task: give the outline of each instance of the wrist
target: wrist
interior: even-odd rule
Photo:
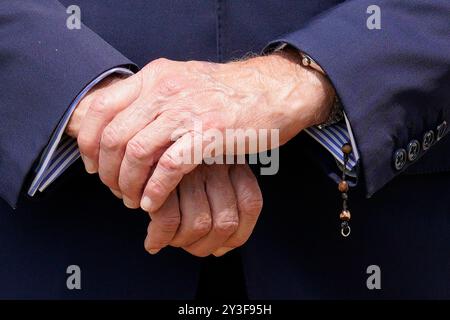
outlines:
[[[268,102],[267,105],[268,116],[274,119],[280,119],[277,124],[280,131],[280,142],[285,143],[296,135],[305,128],[320,124],[327,120],[331,112],[335,97],[335,91],[331,83],[325,75],[311,68],[303,66],[301,62],[302,57],[296,49],[286,48],[268,55],[251,59],[245,62],[248,66],[256,67],[260,73],[261,82],[260,89]]]
[[[293,96],[287,101],[292,107],[292,112],[295,118],[301,118],[302,127],[305,128],[320,124],[327,120],[332,110],[336,96],[334,88],[325,73],[304,65],[302,62],[302,57],[298,50],[290,47],[287,47],[272,54],[276,58],[283,61],[286,66],[290,68],[291,72],[292,86],[293,90],[298,90],[301,94],[303,99]]]

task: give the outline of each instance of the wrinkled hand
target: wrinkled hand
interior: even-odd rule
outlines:
[[[262,197],[255,177],[247,165],[202,165],[185,176],[182,180],[177,190],[172,191],[167,200],[159,210],[150,213],[151,221],[148,228],[148,233],[145,243],[145,249],[153,255],[168,245],[179,247],[196,256],[203,257],[210,255],[221,256],[231,250],[244,244],[250,236],[256,223],[262,207]]]
[[[279,129],[279,140],[269,146],[273,148],[288,141],[304,128],[323,122],[328,117],[334,96],[334,90],[326,78],[314,70],[301,67],[297,53],[284,52],[226,64],[190,61],[178,62],[161,59],[153,61],[135,75],[119,81],[115,79],[93,90],[79,105],[72,118],[69,132],[76,136],[86,169],[90,173],[98,172],[103,183],[130,208],[140,207],[152,214],[145,246],[152,254],[167,245],[182,247],[193,254],[203,256],[210,254],[220,255],[246,241],[253,228],[261,208],[261,195],[255,179],[246,166],[227,166],[221,165],[197,167],[201,161],[184,162],[179,154],[195,154],[196,123],[201,123],[203,132],[213,128],[224,134],[227,129]],[[223,140],[223,149],[215,151],[214,157],[220,157],[224,154],[236,154],[235,149],[244,153],[263,151],[257,141],[246,141],[243,152],[239,145],[227,146]],[[200,145],[204,146],[207,142],[200,131]],[[200,161],[206,156],[202,152]],[[240,192],[243,187],[248,192]]]
[[[172,192],[167,200],[159,210],[149,214],[151,218],[145,243],[146,250],[152,254],[156,254],[160,250],[168,245],[179,247],[196,256],[202,257],[212,254],[220,256],[245,243],[251,234],[256,223],[262,208],[262,195],[255,177],[247,165],[202,165],[184,177],[177,190]],[[90,107],[97,98],[113,88],[115,83],[122,81],[123,77],[111,76],[104,80],[90,91],[88,95],[80,102],[67,127],[66,133],[76,138],[82,125],[86,119],[86,115]],[[115,195],[121,198],[121,192],[112,191]]]
[[[318,72],[301,66],[296,54],[277,53],[269,56],[253,58],[249,60],[224,64],[201,62],[178,62],[161,59],[153,61],[134,76],[113,84],[110,89],[99,93],[89,106],[78,136],[78,143],[88,172],[98,172],[102,181],[118,195],[123,195],[124,203],[132,208],[142,207],[145,211],[156,212],[180,182],[183,176],[192,171],[199,164],[180,161],[179,155],[193,152],[192,137],[196,121],[202,123],[203,130],[214,128],[222,132],[228,129],[280,129],[280,144],[285,143],[304,128],[324,121],[328,115],[334,95],[331,84]],[[174,143],[172,134],[176,131],[181,134]]]

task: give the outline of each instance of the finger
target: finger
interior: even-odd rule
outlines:
[[[248,239],[252,233],[262,209],[263,202],[261,192],[256,178],[248,165],[235,165],[230,168],[230,177],[237,199],[237,203],[239,214],[239,225],[237,231],[222,245],[224,246],[213,253],[216,256],[221,256],[233,249],[242,246]]]
[[[100,145],[100,154],[101,160],[99,174],[105,184],[112,188],[118,187],[118,177],[120,165],[122,159],[129,140],[150,123],[156,119],[161,112],[161,107],[165,109],[165,114],[170,114],[169,97],[182,91],[186,86],[180,84],[176,76],[175,78],[161,79],[161,73],[177,62],[161,58],[155,60],[150,63],[143,69],[139,73],[141,80],[140,96],[129,107],[117,114],[108,126],[106,126],[102,135]],[[178,122],[184,121],[179,112],[172,112],[174,115],[171,120]]]
[[[206,191],[210,206],[212,215],[213,223],[211,231],[204,237],[190,246],[182,248],[196,256],[202,257],[207,256],[222,246],[236,231],[238,227],[239,221],[236,198],[228,173],[228,166],[224,165],[216,165],[215,167],[211,167],[207,170],[206,183]]]
[[[190,245],[209,233],[212,223],[212,219],[207,196],[205,189],[205,183],[201,167],[188,174],[182,179],[178,188],[181,214],[181,224],[174,238],[170,244],[175,247],[185,247]]]
[[[180,216],[178,198],[176,191],[174,191],[169,196],[166,203],[162,206],[160,210],[154,213],[150,214],[152,220],[149,224],[147,232],[147,236],[144,244],[147,251],[152,254],[156,254],[160,250],[169,244],[175,235],[180,223]]]
[[[122,161],[129,141],[140,131],[155,119],[148,116],[143,116],[145,102],[141,99],[139,99],[117,115],[105,128],[101,136],[98,163],[98,170],[101,181],[110,188],[119,189],[118,180]],[[136,148],[136,153],[142,151]]]
[[[139,208],[144,188],[150,176],[150,170],[172,142],[171,136],[177,125],[177,124],[162,116],[149,124],[139,132],[128,142],[123,159],[120,164],[118,179],[118,185],[123,194],[125,205],[132,208]],[[101,167],[105,175],[109,175],[114,179],[115,173],[114,162],[116,161],[114,157],[109,157],[104,160],[103,157],[104,153],[101,153],[100,160],[102,162]]]
[[[95,173],[98,169],[98,153],[100,145],[100,141],[103,130],[106,126],[114,117],[117,113],[125,108],[133,102],[139,96],[140,82],[140,75],[135,75],[113,84],[109,90],[104,90],[94,99],[87,112],[81,125],[77,140],[79,148],[81,154],[87,170],[90,173]]]
[[[171,145],[163,154],[156,165],[154,172],[149,179],[145,188],[141,202],[141,206],[144,211],[152,212],[158,209],[164,203],[171,191],[175,189],[180,182],[184,175],[195,169],[199,164],[193,156],[195,142],[194,144],[192,135],[189,133],[184,135]]]

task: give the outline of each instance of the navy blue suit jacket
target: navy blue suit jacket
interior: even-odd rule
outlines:
[[[116,66],[141,66],[158,57],[182,60],[204,60],[224,62],[284,41],[308,53],[325,69],[339,94],[352,126],[361,158],[359,187],[355,190],[353,204],[360,215],[356,235],[345,243],[335,240],[334,214],[340,210],[333,184],[322,177],[321,169],[307,159],[308,152],[328,170],[334,170],[329,157],[304,137],[296,138],[282,151],[280,176],[260,178],[266,203],[261,222],[245,251],[245,264],[250,297],[371,297],[362,281],[364,264],[385,264],[390,276],[401,280],[384,297],[421,296],[449,296],[449,235],[450,141],[446,136],[399,171],[392,165],[395,152],[415,139],[422,141],[424,134],[446,121],[450,124],[450,28],[448,22],[449,0],[418,1],[340,1],[336,0],[286,1],[181,0],[159,1],[78,1],[83,24],[81,30],[69,30],[66,25],[68,1],[26,1],[5,1],[0,4],[0,80],[1,88],[0,111],[0,196],[5,201],[0,204],[0,297],[165,298],[194,296],[199,260],[175,250],[165,250],[154,258],[147,255],[142,246],[147,220],[144,216],[126,209],[108,193],[98,180],[85,174],[80,166],[75,166],[49,190],[33,199],[24,196],[33,168],[64,112],[83,87],[102,72]],[[65,268],[72,264],[81,265],[85,287],[80,291],[67,291]],[[444,279],[439,281],[428,279],[429,286],[419,285],[408,291],[405,287],[406,280],[421,270]],[[366,27],[367,7],[373,3],[381,7],[381,30],[370,30]],[[280,187],[284,177],[296,175],[303,182],[305,165],[318,170],[309,170],[309,189],[302,183]],[[302,218],[302,209],[314,214]],[[334,280],[344,273],[348,281]],[[422,268],[406,269],[417,262]],[[399,256],[406,262],[398,264],[394,258]],[[405,269],[404,283],[398,274]]]

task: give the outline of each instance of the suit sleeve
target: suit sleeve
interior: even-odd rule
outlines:
[[[270,47],[285,42],[308,54],[316,60],[326,72],[336,89],[351,124],[360,155],[361,169],[364,176],[365,186],[369,197],[413,163],[418,162],[423,154],[429,151],[448,130],[445,130],[450,122],[450,0],[412,0],[404,1],[382,0],[360,0],[346,2],[319,16],[302,29],[288,34],[273,42]],[[368,8],[376,4],[380,10],[380,29],[370,29],[367,22],[372,13]]]
[[[15,1],[0,1],[0,85],[1,89],[0,110],[0,175],[2,179],[0,186],[0,197],[14,207],[22,190],[27,176],[49,141],[52,134],[72,101],[85,86],[105,71],[118,66],[132,66],[131,62],[83,24],[80,29],[67,29],[66,22],[68,15],[65,8],[57,1],[44,0],[40,1],[27,0]]]

